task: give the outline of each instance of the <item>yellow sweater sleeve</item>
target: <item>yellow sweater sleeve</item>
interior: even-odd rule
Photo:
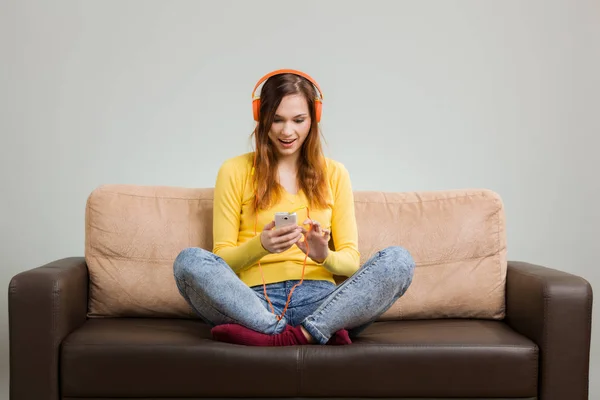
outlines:
[[[236,273],[243,269],[252,265],[269,253],[262,245],[259,235],[238,246],[238,241],[244,184],[247,171],[238,164],[229,160],[222,164],[217,175],[214,192],[213,227],[213,253],[222,258]]]
[[[331,188],[334,200],[334,204],[332,212],[331,229],[331,233],[335,247],[335,251],[330,250],[328,255],[322,264],[327,270],[336,275],[349,277],[359,269],[360,265],[360,254],[358,248],[358,235],[355,214],[354,198],[349,174],[346,168],[340,163],[336,163],[336,167],[333,173],[333,178],[331,184]]]

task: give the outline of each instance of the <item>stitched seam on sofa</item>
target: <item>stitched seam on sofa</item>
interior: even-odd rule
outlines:
[[[52,295],[52,327],[51,331],[52,339],[52,353],[50,356],[52,364],[51,367],[51,374],[53,378],[51,385],[53,393],[55,390],[60,397],[60,387],[56,385],[58,376],[56,376],[55,372],[60,369],[59,360],[57,354],[60,350],[60,341],[58,344],[56,339],[57,333],[57,320],[61,313],[59,307],[60,292],[59,283],[58,279],[53,282]],[[55,351],[55,347],[58,349]]]
[[[433,266],[442,264],[457,263],[463,261],[468,261],[486,258],[493,257],[495,257],[500,252],[496,249],[493,253],[480,256],[469,257],[457,259],[445,260],[438,260],[427,262],[421,262],[417,264],[420,267]]]
[[[302,396],[303,378],[302,368],[303,362],[304,346],[299,346],[297,349],[296,357],[297,363],[296,362],[297,376],[297,381],[296,396]]]
[[[365,343],[354,343],[354,345],[367,346],[375,346],[395,348],[426,348],[445,349],[453,350],[457,348],[464,349],[512,349],[531,350],[536,351],[538,347],[530,346],[506,345],[466,344],[400,344],[402,343],[397,344]]]
[[[91,197],[93,196],[88,196],[86,201],[85,216],[85,247],[84,251],[90,255],[93,253],[93,248],[92,243],[94,242],[91,235],[91,230],[89,222],[90,221],[90,217]]]
[[[355,203],[368,204],[408,204],[425,203],[443,201],[451,201],[459,199],[470,198],[482,198],[486,200],[497,202],[494,198],[487,196],[483,196],[483,192],[482,194],[471,194],[467,195],[450,197],[446,198],[437,198],[426,200],[406,201],[400,200],[396,201],[384,200],[386,201],[364,200],[354,200]]]
[[[479,256],[464,258],[448,260],[434,260],[436,261],[418,263],[417,266],[422,267],[426,267],[438,265],[443,264],[453,263],[457,263],[463,261],[467,261],[480,259],[484,258],[495,257],[499,251],[495,251],[494,253],[481,256]],[[124,260],[150,261],[151,262],[171,262],[175,259],[171,258],[149,258],[129,256],[126,257],[122,256],[108,256],[100,254],[90,254],[98,258]]]
[[[213,197],[176,197],[172,196],[150,195],[144,195],[124,193],[105,190],[102,190],[101,193],[106,194],[120,196],[153,199],[169,199],[174,200],[197,201],[208,201],[212,202],[214,201]]]
[[[547,314],[549,297],[547,290],[548,285],[546,281],[538,275],[521,270],[517,270],[518,273],[528,277],[541,284],[542,286],[543,309],[542,334],[542,340],[541,347],[546,348],[548,331],[547,326],[548,317]],[[542,390],[543,386],[541,383],[544,377],[544,370],[543,366],[540,366],[540,370],[541,372],[538,376],[538,390]],[[541,362],[544,362],[543,358]]]
[[[406,204],[425,203],[437,201],[448,201],[467,198],[479,198],[488,199],[497,203],[497,199],[490,196],[486,196],[483,192],[476,193],[457,196],[431,199],[427,200],[407,201],[393,201],[355,200],[354,201],[358,203],[369,204],[369,203],[376,204]],[[157,195],[145,195],[125,193],[108,190],[102,190],[98,193],[132,197],[143,198],[174,199],[173,200],[214,201],[213,197],[181,197]],[[206,190],[211,188],[199,188],[202,190]],[[194,190],[193,188],[188,190]]]
[[[544,279],[538,274],[527,271],[518,268],[515,272],[519,274],[527,276],[533,278],[538,281],[544,284],[544,288],[547,286]],[[583,283],[585,280],[579,276],[570,274],[569,273],[557,270],[560,276],[563,273],[571,279],[575,280],[579,280]],[[541,266],[535,265],[534,263],[530,265],[534,266],[551,269],[552,268]],[[528,264],[528,263],[516,261],[511,262],[516,263]],[[543,295],[546,296],[547,292],[543,289]],[[554,278],[557,276],[552,276],[550,277]]]
[[[463,349],[511,349],[531,350],[535,352],[536,348],[531,346],[499,345],[478,345],[474,344],[464,345],[441,345],[429,344],[425,345],[412,344],[408,345],[404,344],[392,344],[388,343],[384,344],[378,343],[364,343],[356,342],[351,346],[363,346],[389,348],[397,349],[400,348],[429,348],[455,350],[458,348]],[[123,348],[124,343],[113,343],[109,344],[103,343],[80,343],[72,344],[65,342],[62,348],[72,348],[94,346],[101,346],[109,348]],[[144,344],[134,343],[126,343],[128,348],[132,348],[139,347],[143,348],[150,347],[189,347],[190,343],[183,343],[179,345],[176,345],[172,343],[163,343],[159,344],[153,343]]]
[[[125,257],[123,256],[108,256],[101,254],[103,253],[100,253],[96,254],[92,254],[90,255],[96,258],[108,259],[121,260],[127,260],[144,261],[156,263],[163,262],[173,262],[176,257],[174,258],[149,258],[129,256]]]
[[[495,255],[497,259],[495,264],[496,266],[501,263],[500,252],[502,251],[500,243],[500,229],[501,231],[500,222],[500,213],[502,208],[500,204],[498,210],[496,211],[497,225],[496,245],[495,247],[497,251]],[[506,271],[503,279],[502,274],[503,267],[498,268],[498,282],[504,282],[505,285],[506,277]],[[506,303],[505,296],[503,296],[501,311],[502,315],[504,316],[506,312]],[[495,199],[495,202],[498,203],[498,199]]]
[[[542,340],[541,347],[546,350],[547,348],[549,331],[548,327],[549,315],[548,308],[548,304],[550,299],[547,290],[548,286],[546,282],[543,282],[542,290],[543,302],[544,311],[543,309]],[[548,372],[546,367],[545,369],[543,364],[548,364],[548,358],[547,354],[542,361],[542,365],[540,365],[540,369],[542,373],[538,379],[541,381],[548,382],[549,385],[551,385],[553,381],[549,381],[547,376]],[[543,390],[543,385],[540,385],[541,393],[544,397],[548,394],[546,390]]]
[[[406,201],[392,201],[354,200],[356,202],[366,204],[372,203],[373,204],[407,204],[424,203],[438,201],[447,201],[466,198],[482,198],[495,201],[496,199],[490,196],[485,196],[484,192],[478,192],[480,193],[469,194],[444,198],[437,198],[428,200]],[[156,195],[149,195],[131,194],[102,189],[99,193],[123,196],[143,198],[152,198],[195,201],[214,201],[213,197],[180,197]],[[206,190],[211,188],[201,188],[199,189]],[[194,190],[193,188],[188,190]]]
[[[533,384],[533,385],[536,389],[536,392],[539,391],[539,368],[534,368],[532,372],[531,380]],[[539,348],[536,346],[537,347],[532,349],[532,350],[535,361],[534,365],[537,367],[539,366],[539,353],[540,355]]]
[[[188,209],[188,216],[187,220],[188,224],[187,223],[188,233],[188,240],[187,247],[190,247],[192,243],[192,228],[191,230],[192,224],[192,219],[189,214],[189,207]]]

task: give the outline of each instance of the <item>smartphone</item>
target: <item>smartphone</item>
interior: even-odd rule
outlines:
[[[297,215],[294,211],[294,213],[283,212],[279,212],[275,214],[275,220],[274,218],[276,228],[280,228],[286,226],[293,225],[297,225]]]

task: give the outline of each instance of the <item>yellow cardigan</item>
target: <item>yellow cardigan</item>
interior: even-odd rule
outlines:
[[[278,254],[271,254],[263,248],[260,239],[260,234],[264,227],[273,220],[276,212],[289,212],[309,203],[302,191],[296,194],[292,194],[284,190],[281,200],[270,209],[259,212],[255,237],[254,230],[255,219],[252,210],[254,199],[251,176],[253,153],[247,153],[225,161],[220,168],[216,180],[214,195],[213,234],[213,253],[221,257],[248,286],[262,285],[261,275],[257,262],[261,262],[266,284],[301,279],[302,270],[305,254],[295,245],[286,251]],[[321,224],[324,229],[330,227],[335,248],[321,265],[307,257],[304,280],[326,280],[334,282],[333,275],[350,276],[359,268],[360,257],[352,188],[347,169],[339,162],[326,158],[327,174],[330,189],[326,209],[310,209],[310,217]],[[298,224],[302,224],[307,217],[305,208],[298,211]]]

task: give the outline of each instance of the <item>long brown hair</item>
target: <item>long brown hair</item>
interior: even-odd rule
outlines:
[[[256,199],[255,206],[258,210],[265,209],[279,201],[283,189],[277,180],[277,155],[271,144],[268,134],[274,120],[274,116],[282,98],[288,95],[302,95],[307,101],[311,122],[310,130],[300,150],[300,155],[298,161],[297,179],[299,188],[304,192],[309,202],[308,206],[312,208],[325,208],[328,188],[325,170],[325,158],[322,151],[319,125],[316,119],[315,102],[316,90],[310,81],[295,74],[287,73],[273,76],[266,80],[261,90],[260,95],[261,100],[259,112],[259,120],[255,129],[252,134],[255,138],[256,160],[255,174],[253,174]]]

